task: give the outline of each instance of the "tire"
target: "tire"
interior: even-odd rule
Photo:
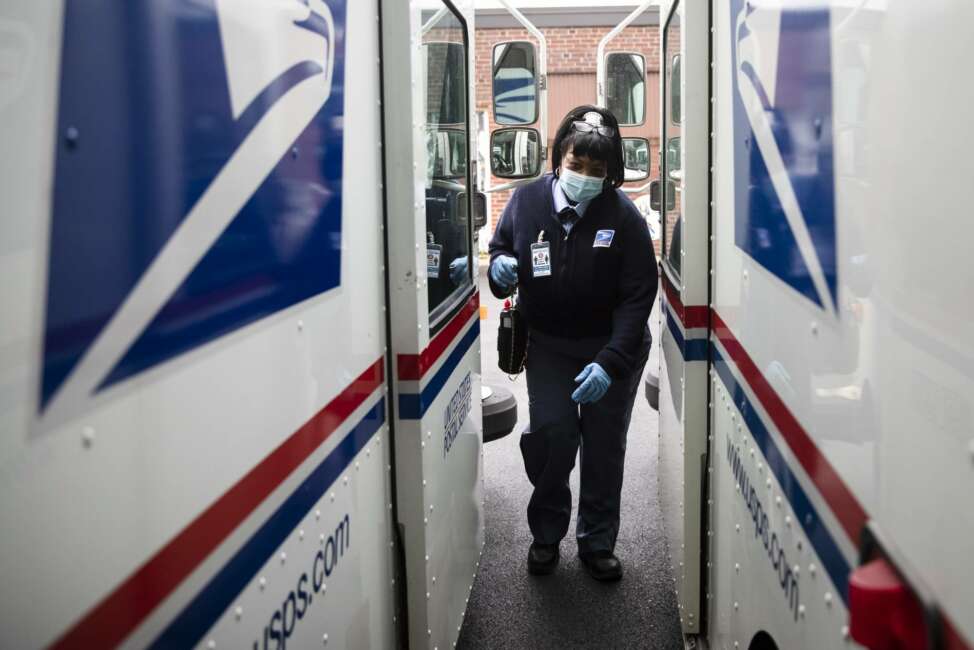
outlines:
[[[490,396],[482,401],[483,423],[483,443],[491,442],[506,436],[512,432],[517,422],[517,405],[516,400],[510,390],[493,385],[489,387],[493,391]]]

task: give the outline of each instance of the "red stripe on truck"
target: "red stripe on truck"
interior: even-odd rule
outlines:
[[[380,358],[352,382],[349,386],[283,442],[92,609],[49,648],[59,650],[113,647],[121,643],[164,600],[295,470],[383,383],[384,359]]]
[[[859,545],[860,534],[867,520],[866,512],[848,487],[817,447],[812,439],[767,381],[757,366],[717,312],[713,309],[714,332],[755,394],[761,404],[811,480],[836,516],[840,524],[854,544]]]
[[[479,292],[475,292],[468,301],[440,332],[436,334],[427,347],[420,354],[398,354],[397,359],[397,375],[400,380],[420,380],[425,374],[447,350],[459,334],[472,315],[479,312]]]

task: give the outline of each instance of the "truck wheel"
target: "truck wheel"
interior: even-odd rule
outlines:
[[[503,387],[485,385],[484,396],[482,400],[483,424],[483,439],[485,443],[501,438],[512,432],[517,422],[517,403],[511,391]]]
[[[655,410],[659,411],[659,377],[650,370],[646,375],[644,383],[645,396],[650,406]]]
[[[754,637],[749,645],[748,650],[778,650],[778,646],[770,635],[764,631],[759,631]]]

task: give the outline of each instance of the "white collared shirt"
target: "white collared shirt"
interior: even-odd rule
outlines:
[[[556,214],[561,212],[564,208],[572,207],[578,215],[579,219],[583,217],[585,212],[592,200],[580,202],[573,206],[566,195],[561,185],[560,180],[556,177],[552,186],[552,191],[554,206]],[[563,223],[562,225],[566,234],[570,233],[573,224]]]

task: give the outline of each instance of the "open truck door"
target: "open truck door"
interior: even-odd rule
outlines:
[[[615,113],[628,134],[647,123],[645,103],[647,67],[660,70],[659,176],[638,187],[624,187],[627,194],[649,193],[650,212],[659,217],[661,235],[660,280],[659,368],[650,368],[643,388],[649,404],[659,411],[659,499],[664,518],[669,558],[684,635],[704,633],[702,591],[702,504],[706,490],[708,371],[709,214],[705,191],[687,195],[684,190],[686,182],[706,187],[709,172],[708,139],[685,143],[681,131],[685,122],[693,121],[697,133],[708,133],[708,75],[698,74],[689,85],[682,74],[687,38],[704,39],[691,51],[707,55],[707,6],[692,7],[690,3],[646,0],[603,38],[598,47],[597,102]],[[661,60],[647,64],[640,54],[627,51],[609,51],[610,42],[643,13],[654,8],[661,10]],[[628,180],[649,178],[649,138],[658,135],[645,126],[646,145],[637,138],[623,137]],[[683,26],[692,20],[695,32],[685,34]],[[695,69],[706,70],[706,61],[693,61]]]
[[[659,407],[659,493],[683,634],[705,634],[706,621],[701,620],[705,612],[703,558],[705,550],[704,505],[707,483],[709,368],[709,211],[707,186],[709,182],[709,135],[708,38],[708,8],[688,2],[672,2],[668,14],[661,16],[661,71],[660,178],[655,187],[655,205],[660,212],[662,237],[661,257]],[[702,61],[689,61],[696,74],[688,78],[682,72],[688,55],[704,57]],[[696,139],[686,138],[685,133],[703,136]]]
[[[397,550],[400,568],[397,584],[401,603],[408,603],[406,620],[398,620],[404,645],[413,648],[451,647],[456,642],[484,543],[479,297],[475,281],[477,257],[473,255],[473,231],[483,204],[475,192],[471,148],[473,3],[462,4],[462,11],[452,3],[384,2],[382,16],[384,97],[390,106],[384,113],[386,223],[386,260],[389,267],[388,324],[394,357],[390,384],[395,436],[394,461]]]

